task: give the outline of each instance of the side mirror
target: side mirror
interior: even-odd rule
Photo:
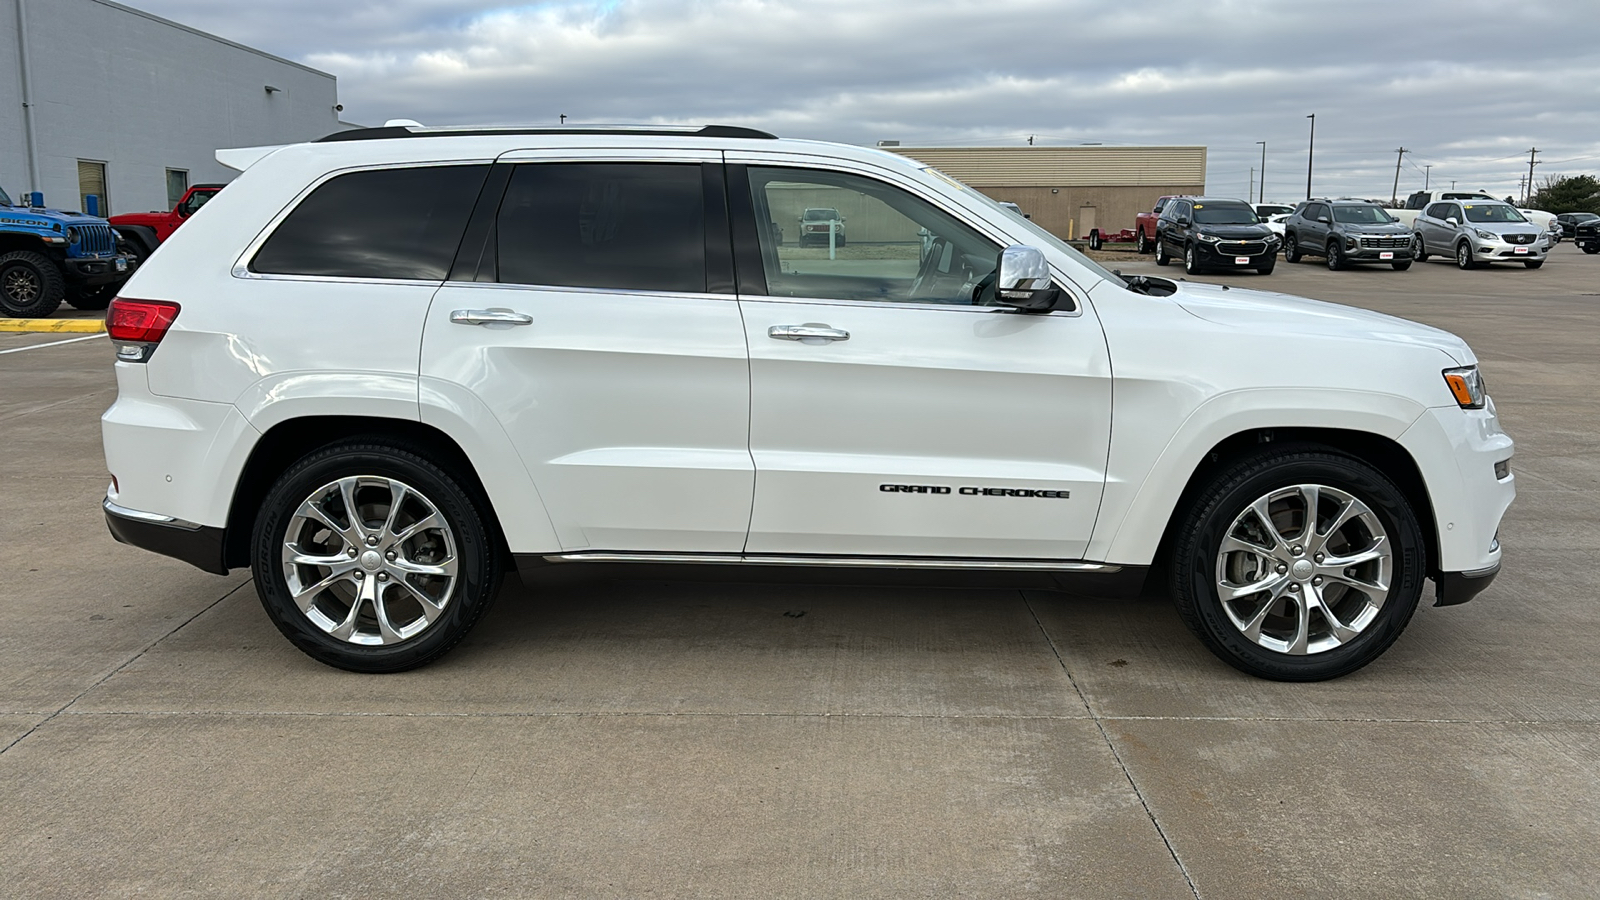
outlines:
[[[1052,286],[1049,266],[1042,252],[1033,246],[1013,245],[1002,250],[997,261],[995,289],[996,300],[1001,304],[1023,310],[1042,312],[1054,308],[1061,292]]]
[[[1448,224],[1452,226],[1459,226],[1459,222],[1456,217],[1452,216],[1446,218],[1445,221]]]
[[[1325,224],[1329,224],[1332,222],[1328,216],[1317,216],[1317,222]]]
[[[1176,224],[1186,226],[1190,224],[1190,219],[1186,216],[1180,216],[1175,219]]]

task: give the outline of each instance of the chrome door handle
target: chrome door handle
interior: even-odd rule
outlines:
[[[450,321],[455,324],[478,325],[527,325],[533,322],[532,316],[520,313],[504,308],[493,308],[491,309],[460,309],[452,311]]]
[[[782,340],[800,341],[808,339],[819,339],[825,341],[839,341],[848,340],[850,336],[848,331],[831,327],[825,324],[815,323],[808,323],[800,325],[775,325],[768,328],[769,337]]]

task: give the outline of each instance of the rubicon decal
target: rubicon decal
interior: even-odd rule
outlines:
[[[965,486],[953,489],[947,486],[936,485],[880,484],[879,491],[889,493],[902,493],[948,495],[953,492],[962,496],[1004,497],[1058,499],[1070,499],[1070,491],[1045,489]]]

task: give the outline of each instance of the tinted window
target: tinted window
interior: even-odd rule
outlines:
[[[901,302],[972,306],[980,302],[979,289],[996,267],[1000,247],[941,209],[898,188],[864,177],[832,171],[754,167],[748,170],[756,221],[769,223],[766,229],[757,229],[769,295],[834,300]],[[837,224],[816,223],[809,213],[817,209],[826,210]]]
[[[607,289],[705,293],[706,271],[702,177],[700,164],[556,163],[519,165],[512,177],[497,222],[500,282]]]
[[[1335,221],[1347,224],[1363,224],[1376,225],[1389,224],[1391,220],[1387,212],[1377,206],[1335,206],[1333,209]]]
[[[444,280],[456,252],[467,221],[489,167],[480,165],[384,169],[340,175],[319,186],[284,219],[253,259],[251,270],[263,273],[400,279]]]
[[[1498,204],[1485,205],[1481,203],[1475,204],[1464,204],[1467,221],[1478,223],[1522,223],[1527,221],[1514,207]]]

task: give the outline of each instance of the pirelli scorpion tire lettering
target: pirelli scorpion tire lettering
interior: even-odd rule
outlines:
[[[1426,571],[1424,539],[1413,510],[1394,483],[1364,462],[1312,446],[1264,451],[1224,467],[1198,491],[1179,523],[1172,562],[1171,590],[1181,618],[1211,651],[1229,664],[1254,676],[1283,681],[1313,681],[1338,677],[1371,662],[1396,640],[1416,609]]]
[[[444,654],[467,634],[493,601],[502,576],[495,539],[480,510],[487,502],[465,489],[459,479],[411,448],[359,440],[330,446],[302,458],[278,479],[261,506],[253,533],[253,570],[261,600],[271,620],[296,647],[321,662],[351,671],[371,673],[395,672],[422,666]]]

